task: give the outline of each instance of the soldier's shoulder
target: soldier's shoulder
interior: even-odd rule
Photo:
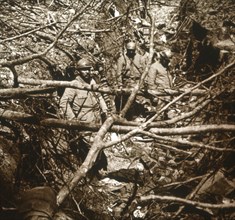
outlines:
[[[167,72],[166,69],[159,61],[156,61],[152,64],[153,68],[154,68],[162,72]]]

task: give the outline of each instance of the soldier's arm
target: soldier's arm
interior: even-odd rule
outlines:
[[[147,79],[146,82],[148,89],[155,89],[156,87],[156,83],[155,85],[157,75],[157,71],[152,65],[149,70],[148,74],[146,78]]]
[[[75,89],[70,88],[66,88],[63,95],[60,100],[59,106],[61,111],[62,111],[62,113],[65,118],[70,120],[75,118],[75,115],[73,111],[71,106],[74,99],[75,93]]]
[[[121,56],[117,61],[117,64],[116,77],[117,86],[120,87],[122,87],[123,82],[122,84],[122,78],[123,64],[123,60]]]
[[[99,104],[102,112],[103,113],[107,114],[108,112],[108,108],[106,103],[103,97],[100,93],[95,93],[95,95],[98,99]],[[93,84],[96,84],[95,80],[93,79],[92,78],[91,85]]]

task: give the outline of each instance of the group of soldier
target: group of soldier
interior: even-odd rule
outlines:
[[[72,88],[66,88],[61,96],[59,106],[61,110],[60,114],[67,120],[78,120],[87,123],[101,123],[102,121],[101,113],[110,114],[109,105],[102,93]],[[146,65],[146,61],[148,58],[148,53],[141,55],[137,52],[137,44],[131,41],[126,44],[125,52],[120,55],[117,61],[115,71],[115,75],[113,83],[114,87],[121,88],[133,88],[140,79]],[[34,188],[25,192],[20,201],[19,212],[23,215],[23,219],[37,219],[39,215],[40,218],[47,219],[52,216],[56,208],[56,199],[55,192],[49,187],[44,186]],[[84,56],[75,63],[74,76],[74,81],[78,85],[93,85],[102,82],[99,78],[99,74],[102,75],[104,74],[103,70],[94,70],[95,64],[88,57]],[[152,59],[152,63],[150,66],[145,83],[150,90],[159,90],[171,87],[171,80],[165,67],[160,62],[156,52]],[[79,148],[77,152],[82,149],[86,153],[88,153],[90,145],[92,144],[94,136],[88,132],[78,132],[81,134],[76,134],[76,131],[71,131],[70,136],[70,148]],[[90,171],[96,173],[91,173],[93,176],[99,174],[99,170],[104,169],[107,164],[107,159],[105,153],[102,151],[97,159],[98,159]],[[117,115],[124,105],[120,103],[127,100],[128,96],[116,97],[116,107],[120,108],[116,110]],[[72,141],[74,135],[79,135],[79,138],[76,143]],[[86,155],[82,155],[84,160]]]
[[[106,77],[104,68],[98,68],[95,62],[86,55],[77,61],[74,66],[74,81],[77,85],[84,86],[84,85],[89,86],[96,84],[103,85],[104,80],[107,86],[120,89],[124,88],[131,89],[138,83],[145,69],[149,55],[147,51],[142,56],[137,49],[137,43],[133,41],[128,41],[123,52],[116,61],[115,67],[113,73],[112,82],[102,79]],[[109,116],[113,114],[120,114],[130,95],[129,93],[117,93],[114,95],[109,96],[109,95],[93,91],[83,90],[72,88],[65,88],[65,89],[60,99],[59,107],[61,116],[68,120],[77,120],[81,122],[92,124],[100,124]],[[171,78],[166,69],[161,63],[158,58],[158,54],[154,53],[148,73],[144,81],[144,87],[152,91],[157,91],[172,87],[171,86]],[[88,152],[93,142],[95,133],[89,132],[82,132],[70,131],[69,134],[71,140],[78,140],[70,143],[70,148],[75,149],[75,154],[78,154],[83,151]],[[137,109],[144,107],[138,103],[138,95],[135,101],[130,108],[126,115],[126,120],[137,120],[141,111]],[[153,95],[154,99],[152,100],[158,100],[153,104],[156,106],[163,105],[165,100],[160,99]],[[101,164],[107,164],[107,158],[102,151],[104,161]],[[85,159],[86,155],[79,155]],[[77,139],[73,136],[78,137]]]
[[[89,123],[101,123],[101,115],[107,115],[114,112],[118,114],[124,106],[127,100],[129,95],[125,95],[113,96],[113,100],[108,100],[105,96],[100,93],[91,91],[80,90],[72,88],[66,88],[60,100],[60,106],[63,117],[70,120],[75,119]],[[109,86],[119,89],[125,88],[132,89],[139,81],[146,67],[149,53],[147,52],[142,55],[137,51],[137,43],[133,41],[128,41],[124,50],[117,60],[113,73],[112,82],[108,82]],[[171,87],[172,81],[171,77],[166,68],[161,63],[158,58],[158,54],[154,53],[148,73],[144,81],[144,87],[152,91],[160,91]],[[95,71],[95,63],[86,56],[76,62],[74,72],[74,81],[80,85],[87,85],[98,84],[102,81],[100,78],[106,77],[104,71],[99,69]],[[115,106],[110,108],[110,102]],[[159,98],[155,97],[159,101]]]
[[[97,84],[101,86],[109,86],[114,89],[133,89],[135,85],[139,82],[148,62],[149,56],[148,50],[144,54],[139,53],[138,43],[134,41],[128,41],[113,67],[111,81],[103,67],[96,62],[97,60],[105,63],[102,57],[100,57],[100,51],[96,44],[94,47],[86,48],[85,53],[80,56],[73,64],[73,71],[72,75],[73,83],[81,87],[86,86],[88,87]],[[95,124],[100,124],[108,117],[113,114],[120,114],[128,99],[130,94],[124,93],[117,93],[111,96],[101,93],[95,91],[78,89],[67,87],[60,96],[59,106],[60,110],[60,117],[69,120],[77,120],[84,123]],[[35,216],[52,216],[51,211],[47,212],[44,211],[49,203],[55,204],[55,196],[51,194],[51,188],[40,187],[29,191],[23,199],[20,211],[25,212],[25,216],[28,220],[28,215]],[[160,91],[171,87],[172,79],[165,66],[160,62],[158,53],[155,52],[152,58],[150,66],[146,77],[142,86],[146,89],[154,91]],[[74,130],[70,130],[68,135],[70,149],[79,159],[84,160],[94,140],[94,135],[90,132],[83,132]],[[94,165],[91,170],[91,174],[95,176],[99,175],[99,170],[107,168],[107,158],[104,152],[101,151]],[[131,120],[139,115],[135,115],[140,105],[133,104],[129,112],[127,112],[126,119]],[[165,100],[161,100],[153,94],[155,102],[155,105],[162,106]],[[43,195],[43,201],[45,200],[44,194],[48,194],[48,203],[46,200],[46,207],[43,202],[41,206],[38,206],[37,200],[41,205],[41,195]],[[37,205],[38,211],[32,210],[31,205],[32,202]],[[32,201],[27,199],[33,195],[35,195]],[[27,212],[24,211],[27,207]]]

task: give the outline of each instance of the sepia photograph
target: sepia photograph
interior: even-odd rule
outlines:
[[[235,13],[235,0],[17,0],[0,0],[0,220],[235,220],[235,214]]]

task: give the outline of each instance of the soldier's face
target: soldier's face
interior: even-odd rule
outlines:
[[[83,68],[85,69],[80,69],[80,75],[83,79],[85,82],[90,82],[91,78],[90,72],[90,68]]]
[[[126,53],[128,57],[133,58],[135,55],[135,50],[129,49],[127,49],[127,53]]]

